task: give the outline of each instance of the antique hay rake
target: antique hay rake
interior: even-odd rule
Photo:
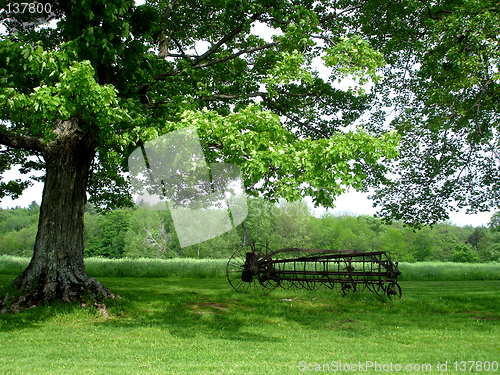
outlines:
[[[323,285],[333,290],[337,287],[345,294],[367,289],[379,295],[387,295],[390,299],[394,297],[401,298],[402,292],[397,280],[400,273],[397,262],[393,263],[389,256],[384,251],[372,252],[355,252],[315,249],[287,248],[268,253],[269,247],[252,243],[249,247],[242,246],[231,256],[228,262],[226,272],[229,283],[237,291],[245,291],[262,287],[267,290],[266,294],[278,287],[287,288],[298,288],[314,290]]]

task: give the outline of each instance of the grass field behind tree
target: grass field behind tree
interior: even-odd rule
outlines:
[[[86,269],[89,276],[98,278],[103,277],[170,277],[174,276],[185,277],[206,277],[225,276],[227,259],[188,259],[184,258],[166,259],[108,259],[95,257],[97,258],[85,258]],[[472,280],[500,280],[500,263],[467,263],[433,262],[404,263],[400,262],[398,266],[402,273],[398,280],[405,281],[449,281]],[[30,258],[4,255],[0,257],[0,274],[9,274],[16,275],[22,272],[29,263]]]
[[[473,373],[500,373],[500,369],[493,371],[495,363],[500,364],[500,288],[499,265],[401,264],[404,279],[428,277],[429,281],[402,280],[403,299],[391,301],[368,292],[344,296],[337,290],[321,289],[317,291],[277,290],[265,296],[236,293],[231,289],[224,276],[224,263],[219,260],[117,260],[87,259],[87,267],[90,274],[121,295],[121,299],[108,302],[109,317],[105,317],[92,308],[58,304],[30,309],[16,315],[0,315],[0,369],[2,374],[299,374],[307,373],[426,374],[463,373],[461,361],[474,361]],[[4,294],[19,270],[25,266],[26,259],[1,257],[0,262],[0,294]],[[376,362],[390,371],[366,368]],[[362,371],[346,371],[346,366],[360,365]],[[344,371],[333,371],[342,364]],[[465,275],[475,279],[464,280]],[[396,365],[402,365],[398,373]]]

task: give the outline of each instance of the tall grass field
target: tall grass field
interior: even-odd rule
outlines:
[[[181,258],[162,260],[164,259],[125,259],[85,258],[85,264],[88,275],[92,277],[186,277],[216,277],[225,276],[227,259],[199,259]],[[398,268],[402,271],[399,281],[450,281],[473,280],[500,280],[500,263],[462,263],[440,262],[422,262],[420,263],[399,263]],[[0,274],[11,274],[16,275],[22,272],[29,263],[29,258],[1,255],[0,260]]]
[[[310,374],[500,374],[500,264],[468,264],[434,263],[400,264],[403,299],[392,301],[366,291],[345,296],[338,290],[275,290],[264,296],[260,292],[236,293],[225,279],[225,260],[176,259],[172,260],[86,259],[88,274],[97,278],[122,298],[107,302],[109,316],[104,316],[92,307],[54,303],[29,309],[15,315],[0,315],[0,374]],[[11,281],[28,265],[29,259],[2,256],[0,260],[0,295],[8,292]]]

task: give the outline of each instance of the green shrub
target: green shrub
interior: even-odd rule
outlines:
[[[480,258],[481,256],[482,261],[487,262],[500,262],[500,243],[493,243],[481,250]]]
[[[452,250],[452,261],[462,263],[474,263],[478,262],[478,255],[476,251],[472,249],[470,245],[463,243],[459,244],[456,244]]]

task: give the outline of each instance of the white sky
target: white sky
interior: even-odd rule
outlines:
[[[377,211],[372,207],[372,203],[368,198],[368,194],[360,193],[353,191],[340,196],[336,203],[336,208],[327,212],[332,212],[336,214],[347,213],[358,215],[365,214],[372,215]],[[0,208],[9,208],[17,206],[27,207],[33,200],[40,204],[42,195],[43,187],[42,183],[34,183],[34,186],[26,189],[21,197],[17,200],[13,200],[7,197],[3,198],[0,202]],[[478,226],[482,225],[486,226],[489,222],[493,213],[482,213],[474,215],[467,215],[464,210],[460,212],[451,214],[451,222],[461,226],[467,225]],[[271,41],[270,29],[263,25],[257,25],[253,28],[263,37],[269,41]],[[2,174],[3,182],[20,177],[18,171],[8,171]],[[325,209],[317,209],[313,211],[317,215],[327,211]],[[321,78],[327,78],[328,73],[320,70]],[[144,3],[144,0],[136,0],[137,5]],[[312,209],[309,199],[308,203]]]

